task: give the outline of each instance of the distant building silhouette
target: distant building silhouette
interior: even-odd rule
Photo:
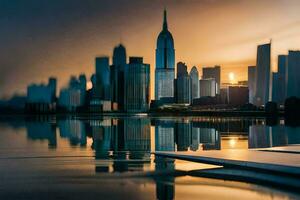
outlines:
[[[255,90],[255,86],[256,82],[255,78],[256,74],[256,66],[249,66],[248,69],[248,80],[249,96],[249,103],[254,104]]]
[[[160,33],[157,39],[156,59],[155,78],[155,100],[159,100],[162,98],[167,98],[174,97],[174,82],[173,84],[175,77],[175,56],[174,41],[172,35],[169,31],[168,29],[167,18],[167,12],[165,9],[164,14],[163,29]]]
[[[192,103],[193,99],[196,99],[200,97],[200,91],[199,78],[199,74],[197,69],[198,68],[194,66],[191,70],[190,73],[190,83],[191,87],[190,91],[191,97],[191,101]]]
[[[256,74],[255,79],[256,77],[255,92],[255,105],[260,106],[264,105],[269,101],[270,93],[270,76],[271,70],[270,66],[271,58],[271,44],[266,44],[262,45],[259,45],[257,51],[257,63]]]
[[[58,103],[60,107],[68,111],[77,111],[78,108],[83,107],[85,106],[86,94],[86,79],[85,75],[81,74],[78,79],[76,77],[72,76],[69,82],[69,83],[68,87],[61,90],[60,93]]]
[[[216,94],[220,94],[221,78],[221,68],[220,66],[217,66],[213,67],[206,67],[202,69],[202,79],[211,79],[211,78],[215,79],[215,84],[216,84],[215,88],[215,92]]]
[[[287,98],[292,97],[296,97],[300,98],[300,74],[299,70],[300,62],[300,51],[289,51],[288,59],[287,78]]]
[[[130,57],[129,62],[127,69],[125,73],[125,111],[130,112],[144,112],[148,111],[150,104],[150,65],[148,64],[144,64],[143,62],[143,58],[139,57]]]
[[[109,61],[109,57],[98,57],[95,59],[96,69],[96,97],[97,97],[103,100],[110,100],[110,74]]]
[[[93,84],[93,88],[92,88],[89,100],[89,110],[90,112],[94,112],[111,111],[111,107],[110,82],[110,77],[109,58],[107,57],[97,57],[95,60],[96,70],[96,74],[92,75],[91,80]]]
[[[187,67],[184,63],[180,62],[177,65],[177,78],[174,83],[175,87],[175,98],[177,103],[184,104],[190,104],[191,102],[191,96],[190,79],[189,75],[187,71]]]
[[[47,85],[41,84],[42,85],[32,84],[27,87],[27,91],[26,110],[29,112],[51,112],[56,110],[56,103],[55,105],[56,97],[56,87],[57,83],[55,78],[49,78],[49,81]]]

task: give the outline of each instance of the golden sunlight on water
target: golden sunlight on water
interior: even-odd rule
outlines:
[[[248,137],[246,136],[224,136],[222,137],[221,138],[221,148],[224,149],[248,149]]]

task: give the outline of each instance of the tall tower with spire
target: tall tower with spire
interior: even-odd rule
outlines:
[[[157,40],[156,57],[155,80],[155,100],[160,100],[163,98],[174,98],[174,90],[175,68],[175,53],[173,35],[169,32],[168,28],[167,17],[167,12],[165,8],[164,13],[162,30],[158,36]]]

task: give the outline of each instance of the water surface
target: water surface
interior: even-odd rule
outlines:
[[[159,158],[150,154],[154,151],[202,151],[232,149],[262,148],[300,144],[300,128],[285,126],[283,119],[270,123],[264,119],[228,118],[189,117],[179,118],[166,117],[162,118],[134,117],[85,117],[73,116],[61,117],[46,116],[42,117],[1,117],[0,124],[0,172],[0,199],[87,199],[92,198],[107,199],[198,199],[202,197],[206,199],[238,199],[242,194],[244,199],[295,199],[299,198],[298,194],[263,186],[245,183],[188,176],[184,172],[197,169],[212,168],[216,166]]]

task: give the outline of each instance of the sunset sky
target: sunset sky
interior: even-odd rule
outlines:
[[[144,56],[144,62],[151,64],[152,90],[152,98],[154,89],[154,73],[156,40],[162,26],[163,8],[167,7],[169,28],[174,37],[176,53],[176,62],[182,61],[188,64],[189,69],[196,64],[199,70],[204,66],[222,65],[222,82],[229,82],[229,74],[233,73],[238,80],[247,80],[247,65],[255,65],[257,44],[268,43],[271,37],[273,41],[272,52],[272,66],[275,71],[277,54],[286,54],[290,50],[300,49],[300,0],[151,0],[0,0],[0,97],[8,97],[15,93],[25,93],[27,84],[34,83],[46,82],[49,76],[57,76],[59,88],[63,87],[68,81],[71,75],[86,74],[88,79],[95,70],[94,65],[95,56],[107,55],[111,57],[113,48],[121,41],[126,47],[128,56]]]

